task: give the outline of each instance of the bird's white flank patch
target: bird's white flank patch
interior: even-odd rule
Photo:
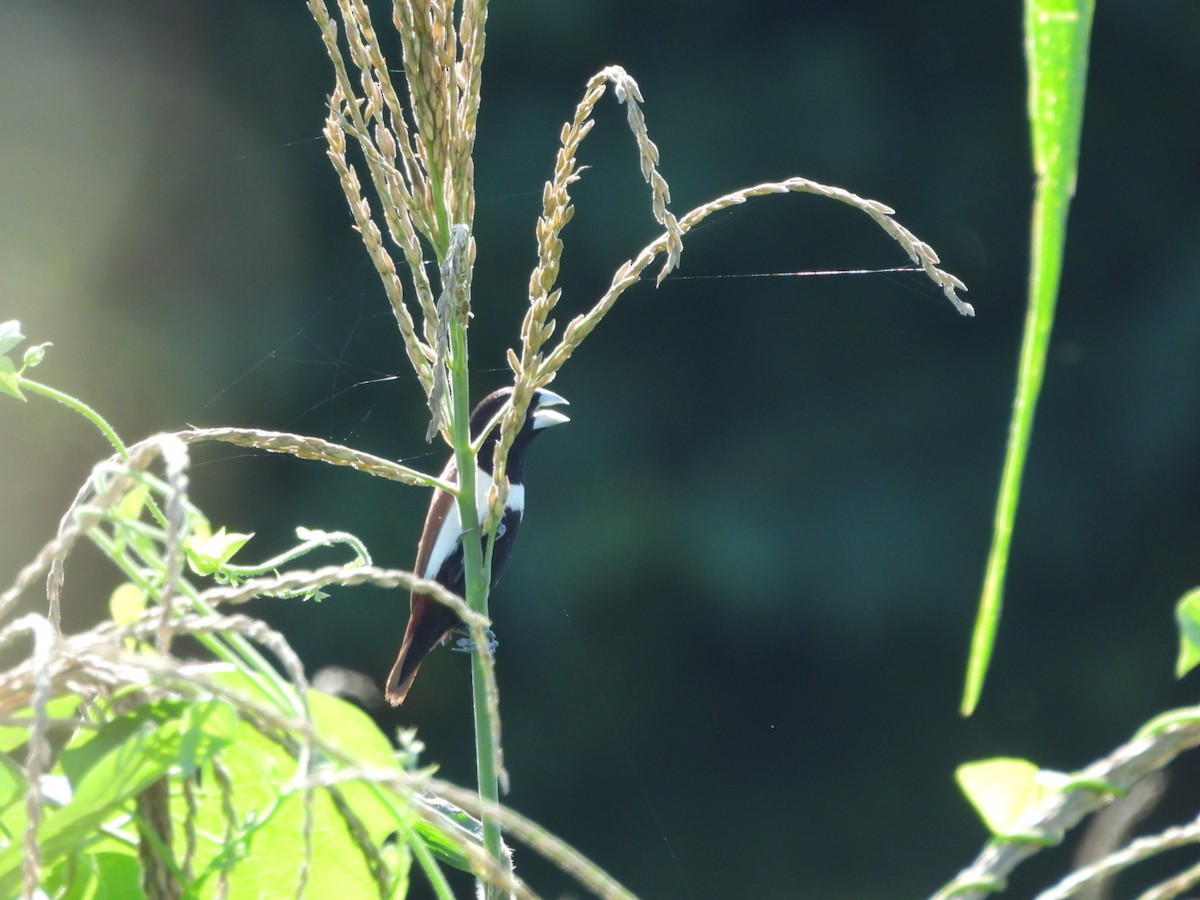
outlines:
[[[421,576],[428,579],[435,578],[442,565],[458,546],[461,540],[462,527],[457,502],[451,506],[443,522],[429,556],[427,564]],[[481,523],[487,513],[489,492],[494,483],[490,475],[476,468],[476,506],[478,519]],[[523,485],[510,484],[507,500],[507,508],[523,514],[525,489]]]

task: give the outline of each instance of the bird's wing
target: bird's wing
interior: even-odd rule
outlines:
[[[446,560],[453,552],[460,539],[452,539],[440,540],[442,529],[446,527],[448,518],[457,521],[457,510],[454,496],[440,489],[435,489],[419,541],[417,555],[413,568],[414,574],[423,578],[438,579],[444,584],[454,579],[439,578],[439,571]],[[457,472],[452,462],[443,472],[441,476],[442,480],[457,483]],[[433,559],[435,548],[439,558]]]

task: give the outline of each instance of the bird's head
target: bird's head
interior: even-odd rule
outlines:
[[[530,441],[544,429],[569,421],[568,417],[553,407],[568,405],[568,401],[560,395],[545,388],[539,388],[534,391],[523,424],[516,437],[510,450],[508,467],[511,476],[522,469],[524,452]],[[473,410],[470,421],[472,438],[477,441],[487,428],[491,427],[480,448],[477,458],[480,466],[489,472],[496,443],[499,436],[499,424],[506,406],[510,402],[513,390],[510,386],[487,395]]]

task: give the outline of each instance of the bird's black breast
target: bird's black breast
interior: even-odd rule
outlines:
[[[495,586],[512,553],[516,538],[523,516],[521,511],[510,508],[506,508],[499,527],[493,550],[492,564],[491,587]],[[486,554],[486,540],[483,547]]]
[[[522,518],[521,511],[507,507],[498,529],[493,552],[491,574],[491,587],[495,587],[504,568],[510,558]],[[452,592],[465,596],[465,563],[461,541],[446,559],[433,578]],[[485,555],[487,548],[486,537],[482,542],[482,548]]]

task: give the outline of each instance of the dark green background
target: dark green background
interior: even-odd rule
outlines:
[[[951,780],[958,762],[1005,753],[1072,770],[1107,752],[1157,710],[1191,701],[1193,688],[1173,685],[1172,603],[1200,579],[1200,178],[1200,5],[1127,1],[1098,4],[1080,170],[1060,307],[1017,528],[998,655],[979,714],[964,722],[957,713],[965,650],[987,551],[1024,310],[1031,192],[1019,3],[493,3],[477,154],[478,244],[472,348],[477,396],[504,382],[503,349],[515,341],[535,252],[533,226],[560,130],[593,72],[619,62],[638,80],[676,212],[752,182],[802,175],[884,201],[967,282],[978,317],[963,320],[918,276],[674,280],[631,290],[554,384],[571,402],[572,422],[533,448],[525,536],[493,600],[512,806],[577,846],[643,897],[871,898],[926,894],[968,862],[985,837]],[[20,318],[30,339],[56,342],[39,376],[95,404],[130,439],[188,424],[294,429],[436,470],[444,452],[425,445],[422,398],[318,137],[331,76],[314,24],[296,3],[6,3],[0,11],[1,318]],[[246,553],[269,555],[299,526],[350,529],[366,539],[380,565],[410,566],[427,496],[401,486],[294,460],[199,448],[191,475],[195,494],[217,523],[259,534]],[[680,276],[900,265],[905,257],[866,217],[817,197],[764,199],[718,217],[687,241]],[[560,322],[591,304],[620,263],[656,233],[623,112],[607,97],[583,151],[576,217],[565,233]],[[86,427],[44,401],[0,412],[4,582],[38,549],[104,446]],[[405,598],[363,588],[337,592],[321,605],[258,607],[291,638],[309,666],[350,665],[381,681],[403,630]],[[448,779],[473,779],[467,660],[444,651],[429,660],[404,710],[379,715],[383,726],[415,725]],[[80,627],[98,617],[113,576],[84,555],[68,572],[67,624]],[[568,885],[521,851],[518,871],[552,897]]]

